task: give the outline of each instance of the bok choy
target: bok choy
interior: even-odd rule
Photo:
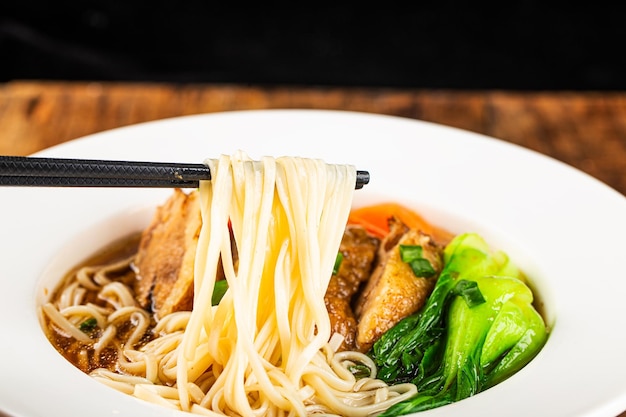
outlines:
[[[472,233],[456,236],[444,250],[444,266],[427,304],[417,313],[404,319],[382,336],[374,345],[370,354],[379,368],[378,377],[388,383],[412,382],[417,385],[418,395],[396,405],[385,411],[384,416],[401,415],[433,408],[467,398],[504,380],[527,364],[545,343],[548,333],[543,319],[533,305],[533,294],[520,271],[502,251],[492,252],[481,236]]]

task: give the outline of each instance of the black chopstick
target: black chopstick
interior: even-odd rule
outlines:
[[[0,175],[0,186],[50,187],[85,187],[146,188],[199,188],[199,181],[177,181],[162,179],[109,178],[69,177],[22,176],[10,176]]]
[[[200,180],[211,180],[211,175],[209,168],[205,164],[189,163],[173,163],[81,159],[53,158],[10,156],[0,156],[0,186],[73,187],[142,187],[175,188],[198,188]],[[357,171],[357,178],[355,188],[359,189],[369,182],[369,173],[365,171]]]
[[[211,178],[209,168],[203,164],[192,164],[128,161],[77,159],[51,158],[8,156],[0,156],[0,176],[36,176],[41,177],[50,176],[54,177],[99,178],[155,179],[169,179],[179,181],[190,181],[207,180]]]

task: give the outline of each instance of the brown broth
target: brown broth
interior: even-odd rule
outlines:
[[[45,318],[45,328],[48,338],[52,344],[66,359],[83,372],[88,373],[98,368],[106,368],[114,372],[117,359],[117,350],[111,347],[104,349],[97,358],[92,344],[85,344],[59,330],[55,325]],[[93,255],[74,267],[66,274],[61,283],[51,298],[52,301],[56,300],[65,284],[71,281],[79,270],[84,266],[105,265],[114,263],[130,257],[137,253],[141,234],[135,233],[115,241],[104,247]],[[137,274],[130,267],[125,269],[111,278],[132,287]],[[88,291],[85,298],[89,302],[102,306],[106,303],[98,299],[96,291]],[[130,329],[123,325],[117,328],[119,338],[123,340]],[[103,329],[95,328],[93,332],[93,338],[98,337]],[[144,339],[149,340],[149,331]]]

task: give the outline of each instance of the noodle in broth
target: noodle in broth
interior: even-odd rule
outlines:
[[[115,366],[90,369],[90,375],[112,387],[141,399],[175,409],[206,415],[238,415],[245,416],[325,414],[363,416],[376,414],[417,393],[413,383],[388,386],[376,378],[376,367],[369,357],[359,352],[335,352],[342,340],[332,333],[324,299],[352,201],[357,172],[352,166],[327,164],[319,160],[287,157],[255,161],[240,152],[217,160],[206,160],[214,178],[199,185],[202,223],[195,259],[193,311],[170,313],[156,321],[135,301],[131,288],[122,281],[108,277],[131,266],[132,257],[100,270],[84,268],[60,292],[58,298],[42,307],[43,315],[60,331],[93,348],[92,354],[78,353],[78,361],[89,362],[108,355],[115,358]],[[229,288],[216,307],[211,302],[220,258]],[[349,368],[356,363],[371,369],[369,377],[356,379]],[[80,328],[88,320],[102,330],[95,338]],[[240,261],[235,266],[232,260],[230,222]],[[145,336],[153,324],[151,339]]]

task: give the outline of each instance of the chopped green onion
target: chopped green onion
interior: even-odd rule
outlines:
[[[84,321],[80,324],[79,328],[82,332],[87,333],[92,332],[97,326],[97,321],[96,319],[92,317]]]
[[[401,260],[409,265],[417,277],[430,277],[436,274],[436,271],[432,265],[427,259],[423,257],[423,248],[419,245],[399,245],[399,248]]]
[[[336,258],[333,269],[333,275],[336,275],[338,272],[341,264],[344,258],[343,254],[340,252],[338,252]]]
[[[412,269],[414,273],[417,277],[430,277],[436,274],[436,271],[428,260],[424,258],[420,258],[412,261],[409,264]]]
[[[214,288],[211,303],[212,301],[212,306],[218,305],[226,292],[228,289],[228,284],[227,280],[223,279],[216,282]]]
[[[457,282],[453,291],[456,294],[462,297],[466,303],[470,308],[484,303],[486,302],[485,298],[480,290],[476,281],[471,281],[462,279]]]
[[[401,259],[404,262],[409,263],[413,260],[423,258],[422,254],[423,250],[422,246],[418,245],[404,245],[400,244],[399,248]]]

